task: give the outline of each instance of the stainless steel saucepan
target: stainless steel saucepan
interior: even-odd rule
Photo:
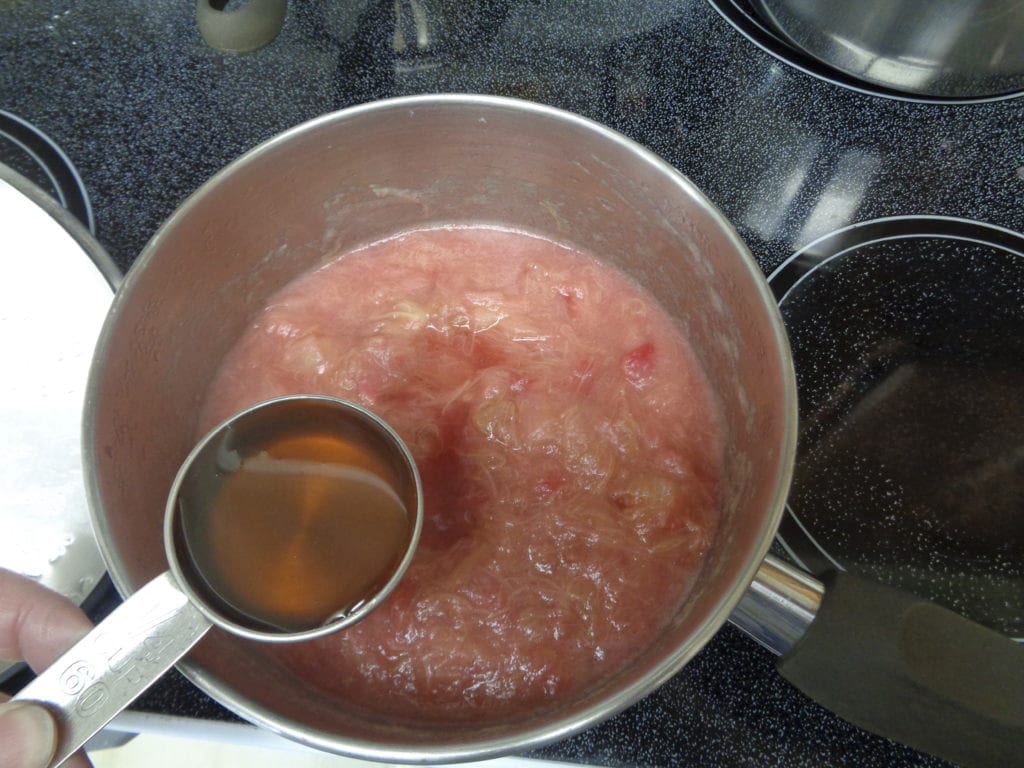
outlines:
[[[830,66],[862,80],[916,96],[961,99],[985,98],[1024,90],[1024,4],[1019,0],[868,0],[854,3],[843,0],[751,0],[756,11],[774,31],[790,44]]]
[[[455,221],[497,224],[545,235],[592,251],[633,277],[674,315],[702,361],[723,408],[727,443],[720,528],[688,602],[629,666],[588,689],[518,721],[391,725],[295,674],[257,644],[214,631],[180,667],[196,685],[240,716],[313,747],[370,759],[412,762],[447,762],[519,752],[583,730],[646,695],[685,665],[729,617],[780,651],[802,637],[784,659],[783,671],[808,691],[838,680],[854,692],[816,694],[846,717],[952,759],[1012,763],[1024,731],[1024,661],[1011,642],[913,601],[884,602],[874,590],[841,578],[819,608],[821,585],[765,557],[784,506],[794,456],[797,410],[791,357],[778,311],[757,265],[732,227],[691,182],[653,154],[615,132],[577,116],[536,104],[482,96],[423,96],[366,104],[314,120],[265,143],[224,169],[190,198],[159,230],[130,272],[115,301],[98,348],[89,386],[84,440],[94,524],[114,580],[124,593],[132,593],[167,567],[161,539],[163,503],[177,468],[194,443],[198,408],[214,369],[271,293],[332,254],[412,228]],[[952,634],[953,654],[934,639]],[[974,738],[955,731],[974,728]]]

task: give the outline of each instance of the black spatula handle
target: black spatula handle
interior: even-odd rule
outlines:
[[[825,577],[825,598],[804,636],[778,661],[779,673],[808,696],[847,720],[867,730],[965,766],[1024,766],[1024,646],[932,603],[844,572]]]

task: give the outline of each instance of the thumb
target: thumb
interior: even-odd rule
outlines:
[[[52,758],[56,744],[56,728],[54,720],[44,708],[38,705],[16,702],[0,704],[0,744],[4,745],[0,753],[0,768],[46,768]]]

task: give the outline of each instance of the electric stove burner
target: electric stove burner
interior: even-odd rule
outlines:
[[[1024,92],[1017,88],[1004,93],[990,93],[985,90],[991,83],[983,83],[980,91],[970,95],[960,88],[953,88],[949,95],[939,95],[909,90],[897,90],[884,84],[897,68],[918,63],[911,57],[898,57],[891,59],[868,57],[883,75],[874,81],[856,76],[833,66],[807,52],[783,32],[773,26],[766,18],[762,0],[707,0],[711,6],[748,40],[781,61],[805,73],[840,86],[859,92],[898,100],[932,104],[953,103],[963,104],[1005,100],[1022,96]],[[846,48],[863,58],[867,54],[849,43]],[[898,79],[914,81],[915,73],[903,73]],[[944,75],[941,69],[929,74],[941,79]],[[1013,78],[1005,78],[1005,82],[1020,83],[1020,76]]]
[[[95,235],[95,224],[91,205],[84,185],[75,167],[59,146],[37,127],[13,114],[0,110],[0,162],[16,171],[56,199]]]
[[[792,344],[801,409],[795,477],[778,539],[795,563],[816,574],[835,567],[854,569],[943,604],[972,619],[1017,638],[1024,638],[1024,236],[1001,228],[962,219],[923,216],[878,219],[830,233],[795,254],[770,276]]]

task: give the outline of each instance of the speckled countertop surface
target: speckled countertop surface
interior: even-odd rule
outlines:
[[[288,127],[354,103],[395,95],[452,91],[496,93],[544,102],[595,118],[653,149],[696,182],[734,223],[767,273],[794,250],[833,229],[880,216],[938,214],[976,219],[1018,231],[1024,230],[1024,99],[959,106],[913,103],[856,93],[796,71],[751,44],[703,0],[486,0],[476,3],[437,3],[465,14],[430,55],[394,53],[392,2],[293,3],[281,35],[255,54],[226,55],[207,48],[197,32],[192,4],[157,0],[112,4],[0,1],[0,108],[32,122],[60,144],[81,173],[95,209],[97,237],[121,267],[126,269],[158,226],[190,193],[232,158]],[[700,655],[662,689],[603,725],[540,752],[544,757],[602,765],[787,766],[936,766],[939,762],[864,733],[811,703],[775,674],[772,657],[726,626]],[[174,673],[141,701],[142,709],[216,718],[231,717]]]

